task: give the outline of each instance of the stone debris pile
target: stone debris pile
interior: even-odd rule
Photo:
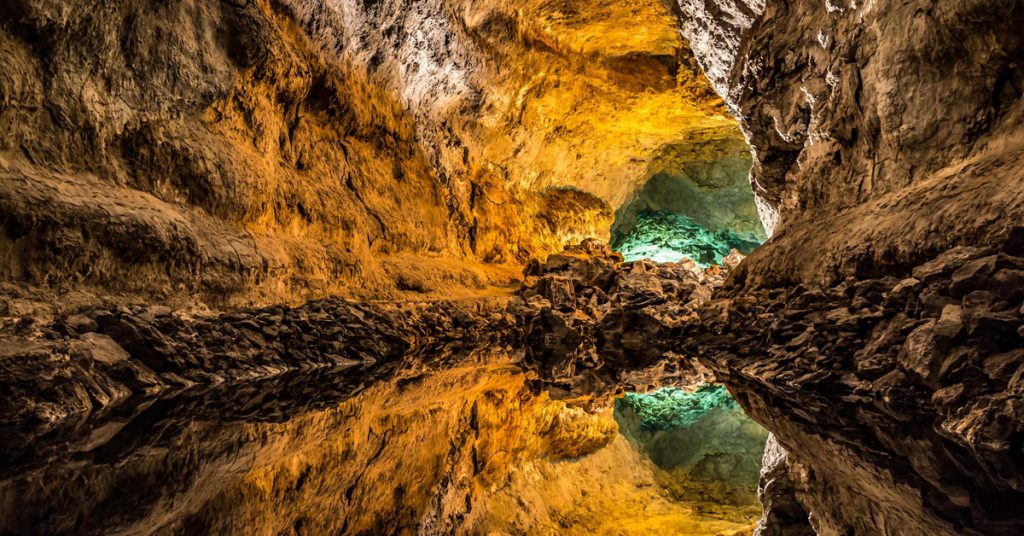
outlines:
[[[646,391],[664,381],[684,381],[688,386],[699,382],[704,372],[673,351],[671,333],[683,323],[696,320],[698,308],[710,299],[713,291],[723,285],[729,272],[744,258],[734,250],[720,266],[702,269],[689,259],[674,263],[659,264],[646,260],[624,263],[621,256],[604,243],[589,240],[548,257],[544,262],[535,259],[526,267],[524,283],[519,295],[536,311],[528,323],[525,336],[527,359],[539,366],[543,377],[572,392],[601,392],[609,387]]]
[[[831,494],[812,492],[801,495],[818,519],[840,519],[853,494],[843,490],[851,482],[866,482],[875,487],[921,490],[889,505],[903,515],[918,515],[921,500],[927,512],[972,520],[976,529],[988,534],[1019,534],[1024,528],[1014,520],[1003,521],[998,503],[987,503],[984,497],[1016,493],[1023,472],[1021,442],[1024,437],[1024,258],[989,249],[957,246],[899,276],[849,279],[827,288],[730,289],[704,307],[699,321],[683,325],[678,345],[697,357],[728,385],[754,419],[773,423],[773,432],[795,461],[814,467],[827,463],[851,478],[841,487],[811,473],[810,489],[833,489]],[[925,528],[936,519],[922,514],[913,521]],[[780,411],[794,418],[772,419]],[[820,528],[842,532],[842,527]]]

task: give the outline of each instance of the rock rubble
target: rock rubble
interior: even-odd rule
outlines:
[[[4,349],[0,357],[0,382],[10,394],[1,403],[2,424],[48,426],[116,404],[136,395],[150,396],[202,386],[246,383],[304,370],[350,371],[353,378],[370,378],[398,368],[439,367],[459,356],[459,349],[481,347],[518,349],[524,353],[523,365],[535,371],[544,386],[568,396],[594,395],[598,400],[618,389],[646,391],[662,383],[696,384],[707,378],[707,371],[671,351],[671,331],[697,318],[697,310],[725,280],[726,273],[739,262],[739,254],[730,256],[724,266],[703,270],[690,261],[659,265],[646,261],[626,263],[605,244],[590,240],[527,266],[524,284],[516,296],[459,302],[387,303],[359,303],[336,299],[314,301],[295,308],[281,306],[247,309],[203,316],[176,311],[164,306],[92,308],[42,324],[25,317],[0,331]]]
[[[698,308],[711,297],[713,290],[723,284],[728,273],[743,257],[734,251],[719,268],[701,269],[689,258],[677,263],[658,264],[648,261],[623,263],[621,255],[598,241],[586,241],[559,254],[550,255],[543,263],[535,259],[525,270],[525,281],[518,295],[537,309],[527,322],[525,341],[527,360],[540,366],[541,373],[555,388],[578,394],[589,392],[597,394],[616,388],[643,392],[664,384],[696,385],[708,379],[706,371],[679,355],[670,343],[672,330],[697,318]]]
[[[683,323],[678,342],[726,383],[751,416],[771,429],[792,460],[809,468],[809,480],[797,495],[806,506],[818,532],[883,533],[882,520],[889,530],[932,533],[1015,534],[1024,529],[1024,519],[1006,509],[1019,500],[1024,464],[1019,440],[1024,436],[1024,355],[1021,338],[1024,333],[1024,259],[989,248],[955,247],[899,276],[846,280],[832,287],[750,290],[727,289],[702,309],[699,322]],[[884,511],[884,517],[849,516],[850,508],[869,507]]]

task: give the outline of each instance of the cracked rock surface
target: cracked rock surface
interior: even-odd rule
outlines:
[[[1021,341],[1024,318],[1024,10],[1018,0],[748,0],[467,2],[310,0],[115,2],[9,0],[0,5],[0,290],[0,451],[0,531],[166,533],[379,533],[395,528],[427,532],[605,530],[648,519],[660,532],[743,531],[743,520],[704,516],[706,504],[681,509],[646,489],[658,474],[649,466],[622,469],[632,455],[599,414],[616,390],[722,381],[749,415],[774,434],[762,480],[765,534],[961,534],[1024,533],[1024,358]],[[772,239],[748,256],[705,271],[691,264],[624,263],[592,238],[607,238],[611,218],[656,173],[729,168],[732,187],[747,162],[761,220]],[[624,489],[600,474],[642,483]]]
[[[797,492],[819,533],[878,533],[888,530],[939,533],[1015,534],[1022,530],[1024,519],[1013,513],[1022,479],[1019,439],[1024,422],[1020,409],[1024,372],[1021,336],[1024,284],[1018,280],[1024,259],[991,249],[958,246],[899,276],[848,280],[831,287],[724,291],[701,311],[701,322],[683,325],[680,340],[727,384],[751,416],[769,428],[793,460],[807,467],[808,480]],[[869,508],[879,516],[863,515]]]

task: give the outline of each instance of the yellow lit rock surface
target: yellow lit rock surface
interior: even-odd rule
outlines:
[[[404,292],[440,296],[506,285],[523,261],[588,237],[607,238],[613,212],[661,167],[663,148],[672,146],[677,162],[720,154],[733,158],[740,133],[703,77],[677,29],[676,15],[659,1],[598,2],[533,0],[515,5],[494,1],[348,3],[341,0],[165,3],[131,2],[94,10],[87,3],[18,0],[11,7],[25,32],[0,29],[0,59],[7,68],[0,90],[0,205],[7,222],[0,240],[0,277],[52,289],[73,286],[84,298],[109,294],[182,296],[217,304],[292,302],[329,294],[379,297]]]
[[[0,15],[0,251],[0,317],[38,317],[82,310],[98,302],[144,302],[202,313],[247,304],[295,303],[327,295],[380,299],[419,297],[454,299],[507,292],[526,261],[591,237],[608,239],[615,212],[653,175],[689,162],[743,157],[739,130],[701,75],[677,28],[676,14],[659,0],[552,1],[386,0],[127,1],[98,5],[84,0],[9,0]],[[69,533],[122,503],[121,489],[140,490],[139,507],[114,522],[124,533],[250,534],[355,533],[647,534],[652,531],[715,534],[750,528],[752,513],[670,497],[659,480],[666,477],[621,439],[610,413],[593,400],[556,401],[534,391],[521,367],[487,363],[374,385],[339,407],[260,424],[186,418],[149,437],[153,443],[133,449],[133,430],[102,429],[72,466],[49,465],[0,490],[0,502],[44,506],[6,509],[32,516],[50,504],[71,505],[49,523]],[[147,400],[138,412],[154,411],[180,400]],[[74,480],[77,486],[33,485]]]
[[[102,465],[48,469],[50,479],[67,469],[87,476],[75,502],[85,513],[103,504],[107,482],[119,475],[151,483],[151,493],[162,494],[123,532],[287,534],[291,533],[334,534],[424,533],[429,534],[649,534],[657,532],[700,535],[748,533],[759,513],[755,507],[745,509],[670,497],[662,484],[665,475],[618,433],[609,410],[587,410],[588,401],[556,401],[530,393],[522,369],[487,358],[490,363],[459,368],[375,385],[339,407],[300,416],[282,424],[226,425],[196,422],[175,433],[179,448],[142,450],[113,469]],[[36,488],[28,485],[21,501],[35,496]]]
[[[772,435],[764,482],[765,528],[787,534],[1022,534],[1024,338],[1024,10],[1018,0],[592,0],[2,0],[0,8],[0,388],[7,409],[0,417],[0,532],[164,534],[555,534],[746,533],[754,512],[695,501],[621,440],[600,399],[553,400],[542,385],[561,397],[608,391],[619,381],[652,386],[713,374]],[[772,240],[726,272],[636,263],[612,280],[597,261],[598,281],[540,263],[521,297],[535,304],[475,320],[436,300],[507,294],[526,260],[639,221],[641,213],[661,210],[690,214],[697,224],[756,234],[761,220]],[[472,327],[500,325],[532,352],[523,364],[456,352]],[[379,317],[362,304],[418,298],[451,313],[399,321],[400,306]],[[275,307],[233,312],[237,305],[295,303],[332,294],[360,299],[314,301],[296,318]],[[297,379],[325,363],[342,369],[321,384]],[[742,123],[743,136],[710,88],[712,82]],[[749,185],[758,196],[754,209],[733,202]],[[444,345],[434,356],[404,353]],[[349,375],[362,359],[372,371]]]

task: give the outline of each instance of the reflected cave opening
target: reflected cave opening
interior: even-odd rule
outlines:
[[[757,490],[768,431],[747,416],[723,385],[705,384],[691,390],[667,387],[644,394],[628,393],[615,401],[613,415],[620,433],[658,468],[662,486],[677,500],[705,505],[736,521],[755,522],[761,513]]]
[[[619,432],[642,457],[656,468],[660,486],[676,501],[690,504],[715,517],[753,526],[763,513],[757,490],[769,431],[747,416],[725,386],[714,383],[696,385],[667,386],[646,393],[628,392],[615,401],[613,413]],[[741,140],[711,140],[699,150],[667,145],[652,162],[649,177],[617,210],[611,232],[611,245],[627,262],[648,260],[657,263],[678,263],[690,259],[701,269],[712,270],[715,265],[721,266],[734,249],[746,257],[768,239],[749,180],[751,160],[748,146]]]

